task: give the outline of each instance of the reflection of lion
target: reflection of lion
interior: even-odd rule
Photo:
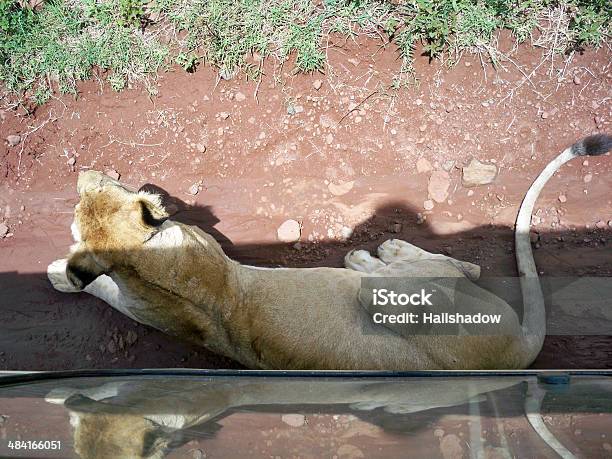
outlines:
[[[522,396],[521,377],[514,376],[486,378],[480,377],[396,378],[379,379],[347,378],[338,379],[332,378],[262,378],[214,379],[164,376],[137,380],[126,378],[97,387],[83,388],[55,388],[45,397],[48,402],[63,405],[69,412],[75,452],[82,458],[159,458],[185,443],[221,428],[228,422],[218,422],[236,411],[287,413],[337,413],[348,412],[370,423],[376,418],[394,426],[403,415],[485,401],[494,392],[502,390]],[[433,421],[443,411],[429,413]],[[478,452],[479,444],[473,443],[469,446]],[[422,423],[425,414],[418,418]]]
[[[346,259],[347,268],[272,269],[244,266],[228,258],[214,239],[198,228],[170,221],[157,196],[130,190],[103,174],[91,171],[80,175],[77,186],[81,199],[75,210],[73,230],[76,241],[67,260],[57,260],[49,266],[48,275],[55,288],[67,292],[87,291],[138,321],[189,340],[234,359],[251,368],[288,369],[385,369],[389,370],[518,368],[529,366],[541,348],[545,333],[545,309],[529,239],[530,218],[536,199],[546,182],[562,164],[579,155],[605,153],[612,145],[612,138],[601,135],[587,138],[562,153],[548,165],[529,190],[519,212],[516,230],[516,249],[525,309],[522,326],[509,304],[474,285],[466,304],[457,304],[457,310],[483,310],[503,316],[502,333],[495,336],[432,336],[412,335],[375,323],[359,297],[362,276],[466,278],[475,279],[480,274],[477,266],[424,251],[404,241],[391,240],[380,245],[377,259],[362,251],[348,253]]]

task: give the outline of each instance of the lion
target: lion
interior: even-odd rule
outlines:
[[[531,215],[538,196],[549,178],[566,162],[578,156],[604,154],[612,148],[612,136],[595,134],[569,147],[548,164],[530,187],[519,209],[515,232],[516,255],[524,308],[522,323],[515,311],[503,300],[473,283],[481,273],[478,266],[442,255],[429,253],[405,241],[393,239],[381,244],[375,257],[364,251],[351,251],[345,258],[345,268],[265,268],[243,265],[229,258],[214,238],[199,228],[172,221],[157,195],[133,190],[100,172],[88,171],[80,174],[77,184],[80,201],[76,206],[72,231],[75,241],[68,258],[56,260],[48,268],[48,276],[55,289],[64,292],[88,292],[137,321],[202,346],[237,361],[250,369],[389,370],[462,370],[526,368],[534,361],[542,347],[546,330],[544,301],[532,252],[529,234]],[[469,295],[457,295],[458,308],[496,313],[504,318],[497,334],[485,335],[464,333],[457,335],[436,335],[412,334],[399,327],[374,322],[367,297],[363,293],[362,280],[374,277],[411,279],[416,290],[427,285],[427,278],[463,279],[470,288]]]

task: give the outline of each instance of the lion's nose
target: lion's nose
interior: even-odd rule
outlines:
[[[80,195],[84,192],[94,190],[108,184],[114,184],[119,185],[119,182],[104,174],[98,171],[93,171],[89,171],[81,172],[78,179],[77,184],[77,191]]]

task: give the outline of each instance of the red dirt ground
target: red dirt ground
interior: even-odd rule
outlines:
[[[140,88],[117,93],[93,81],[80,85],[78,98],[60,97],[25,117],[23,109],[4,111],[0,137],[31,132],[16,146],[0,145],[0,221],[9,226],[9,235],[0,241],[0,286],[2,290],[0,333],[0,369],[23,370],[117,367],[169,367],[236,368],[237,364],[138,324],[91,297],[54,292],[46,279],[46,265],[65,255],[72,241],[69,228],[77,198],[75,185],[79,170],[117,170],[123,182],[137,186],[153,184],[167,192],[175,219],[201,226],[217,238],[231,257],[249,264],[273,266],[341,266],[344,254],[352,248],[373,248],[390,237],[402,238],[431,251],[442,251],[482,265],[484,276],[515,275],[512,229],[518,206],[531,181],[554,156],[578,139],[593,132],[611,132],[610,53],[604,49],[576,54],[562,78],[548,76],[549,61],[538,67],[540,51],[522,48],[514,58],[529,79],[512,64],[495,72],[490,67],[484,72],[476,58],[464,58],[454,69],[419,57],[415,63],[421,84],[395,92],[387,89],[399,65],[394,49],[381,49],[373,39],[330,48],[327,75],[292,75],[289,62],[279,69],[267,64],[267,75],[260,85],[239,79],[216,82],[215,72],[205,67],[191,75],[179,70],[159,76],[157,96],[150,97]],[[612,163],[609,154],[568,164],[549,182],[538,203],[536,230],[540,236],[535,255],[539,271],[548,276],[611,276]],[[535,368],[612,368],[612,336],[549,336]],[[429,211],[424,210],[431,171],[418,173],[415,164],[420,157],[428,160],[433,170],[448,170],[449,196]],[[461,185],[461,168],[473,158],[498,165],[499,173],[493,184],[467,189]],[[303,223],[302,241],[297,247],[277,241],[277,228],[288,218]],[[196,196],[188,193],[194,184],[202,184]],[[288,114],[289,106],[297,107],[296,113]]]

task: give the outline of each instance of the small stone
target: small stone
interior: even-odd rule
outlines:
[[[9,229],[7,225],[3,223],[1,224],[0,225],[0,239],[4,238],[9,233]]]
[[[244,94],[241,92],[237,92],[235,95],[235,100],[239,102],[242,102],[247,99],[246,98],[245,94]]]
[[[394,223],[391,228],[391,232],[394,233],[400,233],[402,228],[402,225],[399,223]]]
[[[573,78],[573,80],[574,84],[579,85],[581,84],[581,80],[579,76],[577,75],[576,74]]]
[[[443,429],[438,428],[434,430],[433,435],[438,438],[440,438],[444,436],[445,432]]]
[[[467,195],[469,197],[473,196],[474,195],[474,191],[472,190],[468,190]]]
[[[545,111],[541,113],[541,117],[542,119],[546,119],[549,118],[549,112]]]
[[[318,79],[313,82],[313,88],[318,91],[319,90],[321,89],[322,85],[322,81],[319,79]]]
[[[417,213],[416,215],[417,219],[416,221],[417,225],[423,224],[426,218],[422,213]]]
[[[592,174],[586,174],[583,179],[584,181],[584,183],[589,183],[592,179]]]
[[[334,122],[334,121],[331,116],[324,114],[323,114],[319,116],[319,124],[324,128],[329,128],[333,126]]]
[[[21,142],[21,137],[22,136],[13,134],[14,135],[8,135],[6,139],[7,142],[10,147],[13,147],[17,145]]]
[[[281,419],[284,423],[289,425],[293,427],[301,427],[305,425],[305,416],[300,414],[286,414],[281,416]]]
[[[430,198],[439,203],[445,202],[448,196],[448,192],[450,185],[450,177],[447,171],[434,171],[430,177],[428,185],[428,193]]]
[[[562,194],[560,194],[558,198],[558,200],[562,203],[563,203],[567,202],[567,198],[566,195]]]
[[[442,169],[448,172],[452,169],[455,163],[455,161],[451,160],[446,160],[442,165]]]
[[[333,136],[331,133],[326,136],[325,141],[328,145],[332,144],[333,140]]]
[[[76,158],[73,156],[71,157],[67,160],[67,164],[70,166],[74,166],[76,162]]]
[[[200,153],[205,153],[207,148],[206,145],[202,144],[203,143],[198,143],[196,146],[196,150]]]
[[[468,166],[462,169],[463,174],[462,178],[462,182],[465,187],[471,187],[489,184],[493,182],[497,174],[497,167],[493,164],[485,164],[473,158]]]
[[[188,194],[195,196],[196,195],[199,193],[201,184],[200,182],[196,182],[190,186],[188,190]]]
[[[121,175],[114,169],[109,169],[105,171],[105,175],[106,175],[115,180],[119,180]]]
[[[282,223],[277,230],[277,236],[280,241],[285,242],[296,242],[300,239],[301,235],[301,227],[300,223],[295,220],[289,219]]]
[[[226,112],[221,112],[217,115],[222,119],[225,120],[230,117],[230,113]]]
[[[418,173],[423,173],[428,172],[432,170],[432,166],[430,162],[427,159],[423,158],[419,158],[416,164],[416,168]]]
[[[432,210],[434,207],[434,202],[431,200],[426,200],[425,202],[424,200],[423,206],[425,210]]]
[[[352,236],[353,232],[353,229],[349,227],[345,226],[343,226],[340,231],[341,235],[344,239],[348,239]]]
[[[596,222],[595,226],[599,229],[603,229],[606,227],[606,223],[603,220],[599,220],[601,221]]]

